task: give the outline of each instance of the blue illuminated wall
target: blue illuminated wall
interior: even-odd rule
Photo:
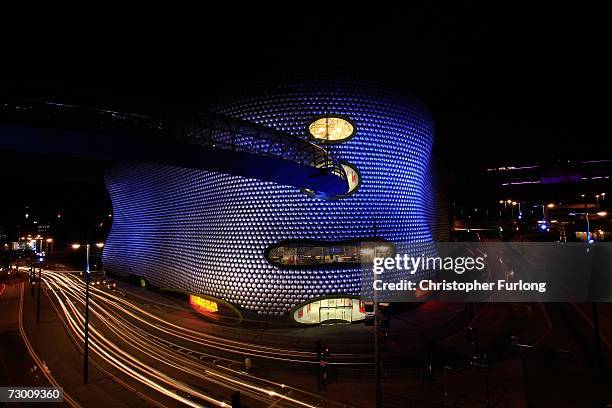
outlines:
[[[289,239],[345,240],[372,236],[375,222],[378,236],[396,242],[431,242],[432,187],[428,174],[434,131],[431,115],[424,105],[414,98],[400,95],[372,84],[349,80],[343,81],[308,80],[287,83],[248,92],[225,101],[217,111],[305,137],[306,125],[317,115],[345,115],[356,124],[357,134],[345,143],[326,146],[332,154],[355,165],[361,173],[362,185],[354,195],[337,201],[327,201],[308,197],[298,189],[241,177],[204,171],[138,164],[119,165],[110,170],[106,179],[114,210],[113,226],[104,249],[104,266],[113,273],[142,275],[156,285],[219,297],[244,310],[270,316],[285,315],[293,306],[313,297],[337,293],[358,294],[360,290],[360,269],[356,268],[286,270],[270,265],[264,257],[264,251],[270,244]]]

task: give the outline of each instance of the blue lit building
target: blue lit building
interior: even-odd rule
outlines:
[[[113,226],[104,249],[104,264],[108,271],[117,274],[142,276],[155,285],[224,300],[244,313],[272,317],[289,316],[299,322],[312,323],[333,319],[353,321],[363,318],[363,309],[357,297],[360,291],[359,242],[367,240],[397,242],[431,242],[436,214],[434,202],[435,189],[430,176],[430,158],[434,135],[434,125],[428,109],[418,100],[369,83],[338,79],[285,82],[229,98],[217,108],[218,112],[288,132],[320,143],[345,165],[352,190],[342,197],[326,197],[316,192],[220,173],[143,164],[124,164],[113,167],[108,173],[106,179],[114,210]]]

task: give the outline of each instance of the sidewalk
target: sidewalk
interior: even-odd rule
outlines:
[[[444,376],[439,374],[431,382],[418,379],[410,379],[382,381],[383,407],[443,408],[446,404],[455,408],[483,408],[485,398],[485,374],[481,369],[468,368],[457,372],[448,374],[446,378],[447,395],[445,400],[444,393]],[[317,371],[296,370],[289,373],[273,370],[261,372],[267,377],[286,384],[299,384],[300,388],[355,407],[370,408],[374,399],[376,386],[374,381],[338,381],[331,375],[326,390],[317,391]],[[520,356],[499,363],[493,366],[490,375],[490,399],[492,408],[523,408],[527,406],[523,381],[522,364]]]

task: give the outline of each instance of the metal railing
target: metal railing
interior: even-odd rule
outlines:
[[[197,113],[192,121],[179,121],[176,128],[179,132],[180,139],[208,147],[250,153],[282,159],[317,168],[335,175],[346,181],[347,177],[340,163],[329,155],[325,149],[311,142],[287,133],[266,127],[244,120],[230,117],[217,113]]]
[[[194,144],[213,149],[219,149],[252,154],[291,161],[303,165],[312,167],[346,180],[347,176],[339,162],[330,156],[326,150],[311,142],[290,134],[247,121],[230,117],[217,113],[200,113],[177,120],[162,119],[149,116],[52,102],[19,102],[0,103],[0,123],[79,131],[84,131],[125,136],[134,136]]]
[[[360,382],[365,381],[375,381],[376,377],[374,368],[353,368],[337,367],[336,370],[338,380],[349,381],[356,381]],[[424,376],[424,372],[422,367],[386,368],[383,367],[382,373],[384,381],[401,379],[422,380]]]

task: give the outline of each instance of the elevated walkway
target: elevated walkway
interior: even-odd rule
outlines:
[[[330,195],[345,194],[348,190],[347,178],[342,166],[325,149],[313,143],[290,134],[249,122],[214,113],[199,113],[184,118],[171,120],[94,108],[48,102],[29,102],[0,102],[0,149],[31,153],[88,158],[104,160],[142,162],[221,172],[323,192]]]

